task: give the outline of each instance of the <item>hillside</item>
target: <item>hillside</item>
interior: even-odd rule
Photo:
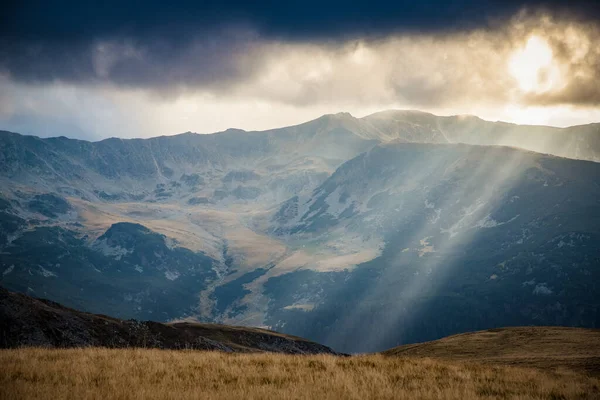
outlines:
[[[600,328],[600,185],[600,163],[573,158],[597,160],[598,124],[567,128],[533,127],[483,121],[475,117],[442,117],[413,111],[389,111],[357,119],[346,113],[325,116],[299,125],[260,132],[233,130],[208,135],[186,134],[145,139],[90,142],[60,138],[47,139],[0,132],[0,284],[8,289],[52,300],[80,310],[128,319],[161,321],[186,320],[261,327],[305,337],[344,352],[374,352],[402,344],[432,340],[457,333],[505,326],[552,325]],[[564,158],[501,145],[516,145],[572,158]]]
[[[64,307],[54,302],[33,298],[22,294],[10,292],[0,286],[0,348],[11,348],[27,346],[64,348],[77,347],[93,347],[128,348],[135,347],[169,349],[190,349],[232,352],[277,352],[295,354],[314,354],[319,353],[336,354],[331,349],[303,339],[261,329],[226,326],[222,325],[189,323],[184,322],[167,324],[148,321],[121,320],[103,315],[90,314]]]
[[[552,369],[561,368],[580,371],[600,377],[600,330],[596,329],[569,328],[559,327],[512,327],[460,334],[429,342],[400,346],[383,352],[385,356],[415,357],[420,358],[424,357],[445,360],[525,367],[532,367],[540,369]]]
[[[328,348],[306,340],[260,329],[189,323],[164,324],[153,322],[124,321],[105,316],[79,312],[50,301],[36,299],[0,288],[0,367],[0,397],[17,399],[114,397],[125,398],[271,398],[309,399],[366,398],[476,399],[493,398],[563,398],[594,399],[599,395],[600,331],[570,328],[509,328],[459,335],[432,342],[391,349],[381,354],[344,356]]]
[[[437,144],[392,143],[378,146],[345,163],[309,196],[292,198],[273,214],[271,228],[273,233],[292,244],[298,243],[307,265],[316,265],[310,270],[299,270],[269,279],[265,284],[266,292],[272,299],[267,321],[277,329],[302,335],[344,351],[372,352],[402,344],[431,340],[457,333],[504,326],[527,325],[552,325],[598,327],[600,322],[600,299],[597,292],[600,279],[600,164],[566,159],[503,147]],[[332,249],[347,249],[348,258],[355,257],[356,267],[320,270],[321,255]],[[376,255],[367,261],[359,259],[367,249],[377,249]]]

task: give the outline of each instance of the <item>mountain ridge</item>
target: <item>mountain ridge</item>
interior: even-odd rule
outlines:
[[[202,133],[194,131],[189,131],[169,134],[165,134],[149,137],[132,137],[128,138],[114,137],[108,137],[96,140],[92,140],[73,138],[62,135],[52,136],[40,136],[33,134],[22,134],[17,132],[0,129],[0,133],[6,133],[37,137],[41,139],[55,139],[62,138],[87,142],[92,143],[96,143],[111,139],[128,140],[144,140],[186,135],[217,135],[227,133],[248,133],[267,132],[280,129],[295,127],[319,120],[328,117],[341,117],[349,116],[354,119],[362,120],[369,119],[388,114],[420,115],[444,119],[473,119],[492,124],[496,123],[501,124],[534,128],[545,128],[561,130],[583,127],[600,125],[600,122],[595,122],[565,126],[559,126],[539,124],[523,124],[501,120],[490,120],[482,118],[474,114],[461,114],[441,115],[426,111],[414,109],[388,109],[377,111],[361,117],[356,117],[350,113],[342,111],[335,113],[327,113],[308,121],[290,125],[279,127],[255,130],[248,130],[243,128],[231,127],[219,131]]]

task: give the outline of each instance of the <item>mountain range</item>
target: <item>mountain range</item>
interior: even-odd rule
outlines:
[[[442,117],[415,111],[387,111],[357,119],[346,113],[325,116],[300,125],[261,132],[233,130],[207,135],[189,133],[148,139],[84,141],[61,137],[45,139],[0,131],[0,285],[9,289],[47,298],[77,309],[120,317],[164,321],[200,321],[264,327],[309,338],[343,352],[377,351],[403,344],[431,340],[456,333],[512,325],[556,325],[600,327],[600,124],[560,128],[490,122],[471,116]]]

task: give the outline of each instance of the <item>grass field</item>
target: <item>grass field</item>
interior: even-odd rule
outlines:
[[[377,355],[347,357],[319,355],[315,356],[298,356],[274,354],[233,354],[193,351],[173,351],[149,349],[47,349],[24,348],[0,351],[0,397],[4,399],[153,399],[157,398],[176,399],[192,398],[211,399],[463,399],[600,399],[600,382],[598,378],[560,368],[553,371],[435,360],[426,358],[392,357]]]
[[[475,332],[470,332],[451,336],[429,342],[405,345],[385,351],[384,355],[421,358],[426,357],[445,360],[475,362],[484,364],[514,366],[550,370],[561,368],[582,372],[592,376],[600,377],[600,329],[593,329],[562,327],[508,327]]]

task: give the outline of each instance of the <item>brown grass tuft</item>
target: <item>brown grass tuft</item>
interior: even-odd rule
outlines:
[[[275,354],[229,354],[213,352],[156,350],[152,349],[50,349],[25,348],[0,351],[0,397],[14,399],[176,399],[187,398],[210,399],[413,399],[600,399],[600,381],[596,378],[566,370],[548,371],[445,361],[375,355],[350,357],[340,357],[324,355],[298,356]]]

